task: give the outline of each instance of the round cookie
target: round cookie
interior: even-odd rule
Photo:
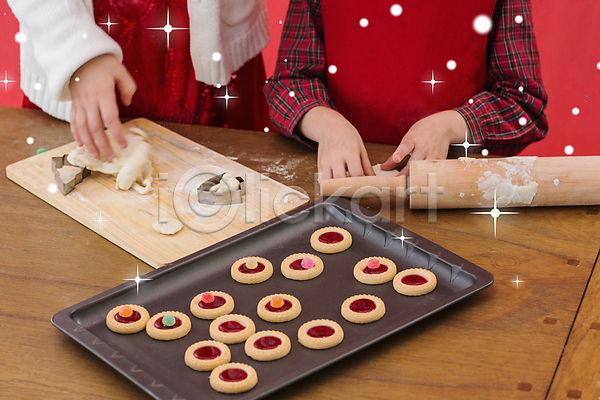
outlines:
[[[148,335],[154,339],[166,341],[178,339],[187,335],[191,329],[191,322],[188,316],[178,311],[164,311],[156,314],[149,319],[146,325],[146,331]]]
[[[326,349],[336,346],[343,341],[344,335],[343,329],[341,327],[337,322],[325,319],[316,319],[304,323],[298,330],[298,339],[299,343],[308,348],[315,349]]]
[[[347,230],[337,227],[327,227],[319,229],[312,234],[310,239],[310,243],[313,249],[322,253],[336,253],[341,252],[349,248],[352,243],[352,236]]]
[[[185,353],[184,360],[186,364],[191,368],[198,371],[208,371],[212,370],[218,366],[230,362],[231,358],[231,353],[228,347],[223,343],[217,341],[207,340],[203,340],[195,343],[188,347]]]
[[[273,273],[273,267],[271,262],[264,258],[251,256],[240,259],[234,262],[231,268],[231,275],[234,280],[240,283],[249,284],[254,284],[263,282],[269,279]]]
[[[240,314],[229,314],[217,318],[210,324],[209,331],[210,336],[216,341],[220,341],[227,344],[231,344],[243,342],[249,337],[256,332],[255,323],[248,317]]]
[[[258,378],[255,370],[249,365],[235,362],[221,365],[217,367],[211,372],[209,380],[211,387],[218,392],[232,394],[245,392],[253,388],[258,383]]]
[[[114,307],[108,313],[106,319],[106,325],[112,332],[123,334],[131,334],[139,332],[145,329],[146,324],[150,317],[148,312],[143,306],[129,304]]]
[[[426,294],[434,290],[437,285],[437,278],[431,271],[419,268],[413,268],[411,269],[407,269],[400,272],[396,275],[393,281],[393,288],[399,293],[408,296],[418,296]]]
[[[341,307],[341,314],[348,321],[359,324],[368,323],[378,320],[384,316],[385,312],[385,304],[379,297],[367,294],[362,294],[349,297],[343,303]]]
[[[190,303],[190,312],[196,317],[202,319],[214,319],[220,316],[228,314],[232,312],[235,306],[233,298],[228,293],[217,291],[207,291],[195,296]]]
[[[320,257],[307,253],[295,253],[284,259],[281,264],[281,273],[287,278],[293,280],[307,280],[312,279],[320,275],[324,269],[324,264]]]
[[[285,322],[295,319],[301,312],[301,304],[297,298],[288,294],[274,294],[263,297],[257,305],[257,313],[260,318],[266,321],[278,323],[281,322]]]
[[[280,359],[287,355],[291,349],[291,342],[288,336],[282,332],[270,330],[256,332],[245,341],[245,353],[251,358],[258,361],[268,361]]]
[[[353,273],[355,278],[361,283],[373,285],[386,283],[392,280],[396,274],[397,269],[395,263],[387,258],[374,256],[362,259],[355,265]]]

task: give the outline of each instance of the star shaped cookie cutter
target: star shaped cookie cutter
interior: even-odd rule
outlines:
[[[240,183],[240,189],[232,191],[227,190],[227,191],[220,193],[209,191],[212,187],[219,184],[224,174],[217,175],[205,181],[197,188],[198,202],[202,204],[213,205],[220,205],[241,204],[243,200],[243,197],[246,193],[245,182],[243,178],[239,176],[234,177]]]
[[[52,157],[51,167],[57,187],[63,195],[66,195],[73,191],[74,187],[80,183],[86,178],[91,175],[91,171],[85,167],[81,167],[73,165],[69,162],[67,158],[68,154],[65,154],[61,157]],[[65,166],[69,166],[79,168],[80,172],[75,175],[72,179],[65,183],[61,177],[59,170]]]

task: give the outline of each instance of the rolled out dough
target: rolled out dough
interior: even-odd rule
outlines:
[[[400,172],[398,170],[394,169],[393,169],[389,171],[385,171],[381,170],[381,164],[377,164],[373,166],[374,173],[375,171],[376,176],[389,177],[394,177],[398,176]]]
[[[153,223],[153,227],[158,233],[166,235],[172,235],[178,232],[182,229],[183,225],[178,219],[166,218],[166,219]]]

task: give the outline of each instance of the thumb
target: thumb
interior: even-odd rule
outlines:
[[[115,79],[117,89],[120,95],[121,100],[124,105],[127,106],[131,105],[133,95],[136,92],[137,86],[133,78],[127,70],[122,64],[121,67],[117,72]]]

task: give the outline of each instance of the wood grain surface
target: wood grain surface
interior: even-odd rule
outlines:
[[[598,326],[599,282],[597,269],[592,273],[600,243],[600,207],[556,207],[516,209],[520,214],[500,216],[495,237],[490,215],[474,215],[468,210],[438,210],[436,223],[428,223],[428,211],[395,207],[394,199],[388,212],[377,199],[361,200],[362,205],[395,221],[403,221],[401,225],[493,273],[496,282],[489,288],[350,357],[272,395],[269,399],[540,399],[599,398],[596,389],[600,367]],[[0,177],[0,343],[0,399],[148,399],[145,393],[50,324],[54,313],[134,278],[138,263],[141,275],[153,268],[7,179]],[[286,138],[272,134],[173,124],[165,124],[168,128],[251,169],[263,173],[288,186],[300,187],[315,199],[316,152]],[[36,111],[0,107],[0,168],[34,155],[39,148],[53,148],[72,142],[68,125]],[[372,163],[385,162],[394,147],[366,144]]]

